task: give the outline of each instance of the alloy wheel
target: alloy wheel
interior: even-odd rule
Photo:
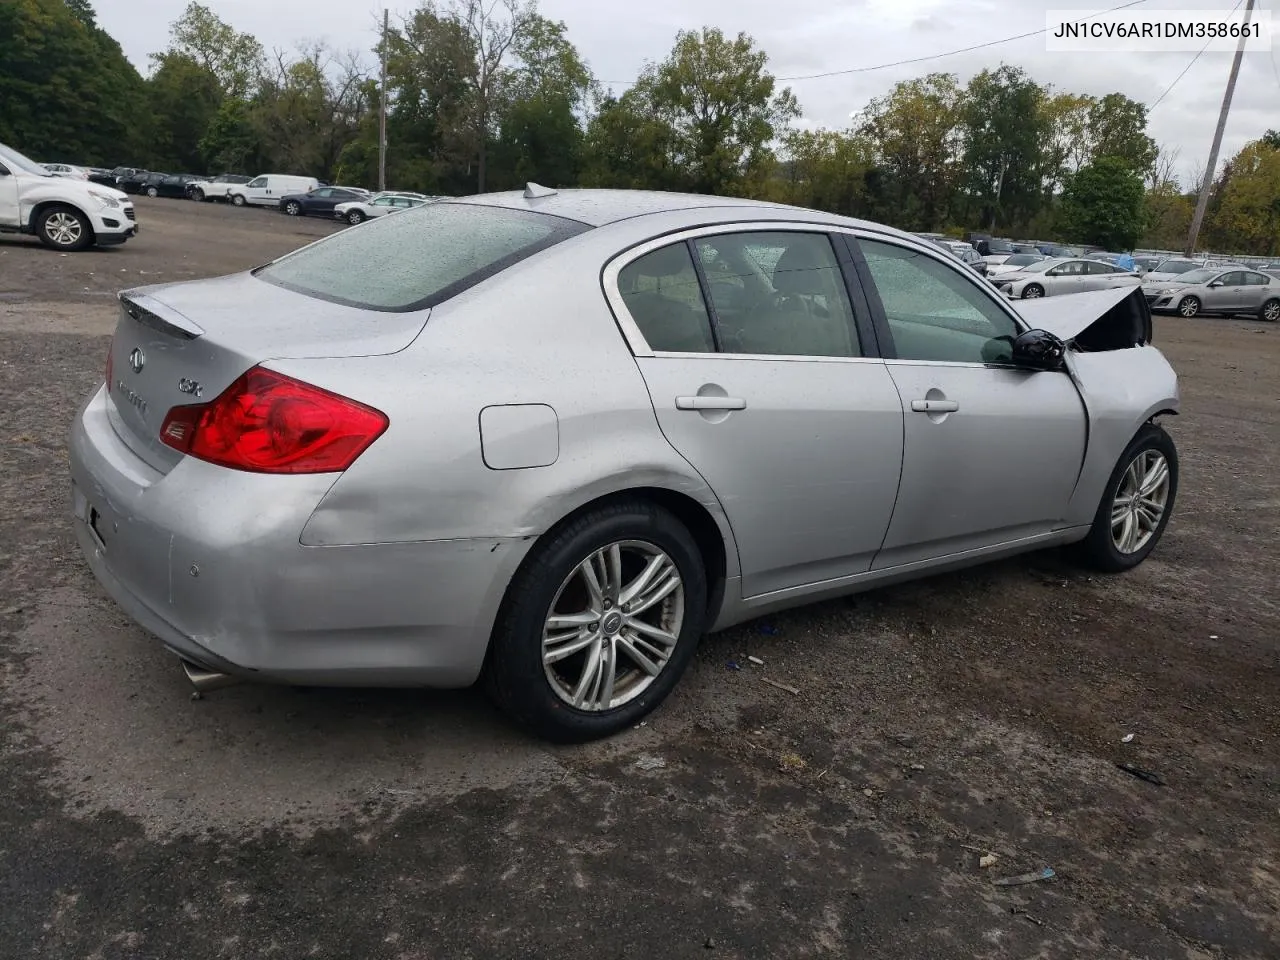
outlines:
[[[685,619],[685,588],[677,566],[664,550],[645,540],[616,541],[597,550],[576,566],[559,588],[543,625],[542,658],[546,677],[558,698],[580,711],[599,712],[615,709],[639,697],[665,669],[676,647]]]
[[[1200,307],[1200,302],[1194,297],[1188,297],[1181,301],[1178,308],[1179,314],[1186,318],[1193,318],[1199,313]]]
[[[1044,295],[1044,291],[1037,285],[1034,284],[1024,288],[1023,297],[1029,299],[1039,298]]]
[[[1113,500],[1111,515],[1112,543],[1121,554],[1130,555],[1136,553],[1148,544],[1159,527],[1167,506],[1171,481],[1169,463],[1159,450],[1147,449],[1138,453],[1124,473]]]
[[[78,242],[82,235],[83,228],[78,218],[68,213],[60,211],[52,214],[46,219],[44,228],[47,236],[53,242],[59,245],[70,246]]]
[[[1275,322],[1280,319],[1280,301],[1270,301],[1264,305],[1262,314],[1264,319],[1271,322]]]

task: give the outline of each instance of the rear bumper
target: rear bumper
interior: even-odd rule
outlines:
[[[479,675],[498,604],[529,543],[519,540],[459,540],[311,547],[299,544],[300,532],[334,476],[270,477],[221,469],[187,457],[166,475],[153,470],[120,440],[107,419],[105,394],[99,390],[75,421],[71,437],[72,500],[77,540],[99,583],[128,614],[175,653],[211,669],[252,679],[312,685],[416,686],[466,686]]]

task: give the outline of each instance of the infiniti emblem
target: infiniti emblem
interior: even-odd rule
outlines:
[[[129,363],[132,370],[135,374],[139,374],[143,370],[145,363],[145,356],[143,352],[140,348],[135,347],[129,355]]]

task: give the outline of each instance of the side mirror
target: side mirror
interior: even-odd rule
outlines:
[[[1034,329],[1024,332],[1015,338],[1012,347],[1012,362],[1018,366],[1040,370],[1059,370],[1064,366],[1066,345],[1059,337],[1045,330]]]
[[[1224,285],[1221,281],[1216,280],[1207,285],[1211,288],[1216,288],[1221,287]]]

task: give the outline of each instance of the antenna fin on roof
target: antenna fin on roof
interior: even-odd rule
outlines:
[[[533,199],[556,195],[559,192],[553,188],[548,188],[532,182],[527,182],[523,196],[527,199]]]

